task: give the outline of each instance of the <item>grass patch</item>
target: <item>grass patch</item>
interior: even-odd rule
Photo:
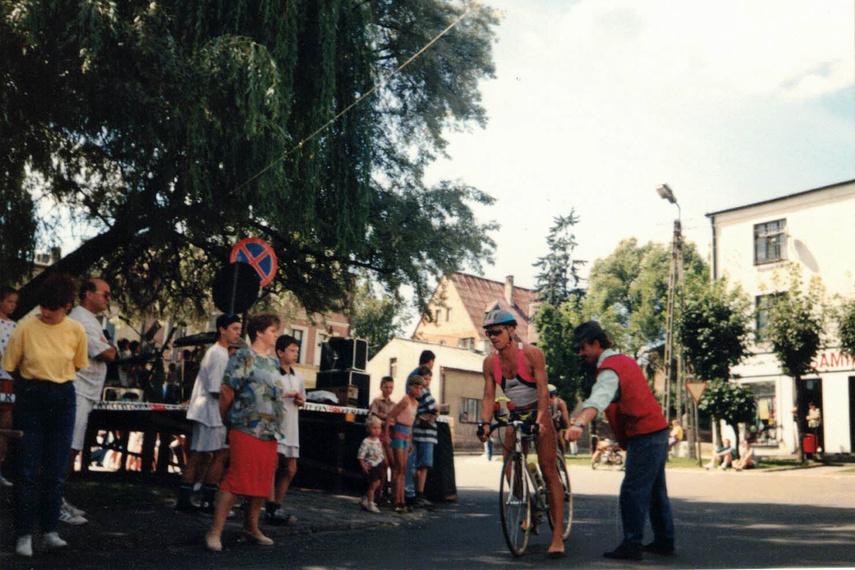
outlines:
[[[853,468],[844,469],[840,471],[839,472],[839,473],[854,474],[855,474],[855,467],[851,467]]]
[[[797,459],[775,458],[770,458],[762,457],[755,469],[760,470],[766,469],[787,467],[794,468],[807,465],[807,462],[800,464]],[[698,460],[684,457],[671,457],[666,464],[666,468],[673,468],[702,469],[698,464]],[[582,465],[590,467],[591,459],[591,455],[587,454],[582,454],[575,456],[565,455],[565,461],[568,466],[577,465]],[[702,460],[702,465],[706,465],[711,458],[705,456]],[[840,472],[850,472],[855,473],[855,467]]]

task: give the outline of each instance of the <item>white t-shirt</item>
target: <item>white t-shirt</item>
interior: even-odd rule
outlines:
[[[285,413],[280,424],[280,431],[284,434],[284,438],[279,440],[278,444],[295,447],[299,447],[299,430],[298,411],[299,407],[294,403],[294,398],[283,398],[282,401]],[[282,374],[280,378],[280,387],[283,393],[299,392],[305,400],[306,393],[304,380],[300,373],[292,367],[289,374]]]
[[[198,422],[209,427],[221,427],[223,424],[219,409],[219,401],[212,394],[220,394],[224,374],[229,360],[228,349],[218,344],[214,344],[207,351],[203,358],[195,381],[187,414],[187,418]]]
[[[0,319],[0,361],[5,353],[6,347],[13,331],[17,325],[17,323],[10,319]],[[1,368],[0,369],[0,379],[11,379],[11,375]]]
[[[82,324],[86,333],[89,362],[89,367],[78,371],[74,381],[75,390],[77,395],[95,401],[100,401],[107,373],[107,363],[94,358],[112,347],[104,336],[101,325],[93,313],[78,305],[68,314],[70,318]]]

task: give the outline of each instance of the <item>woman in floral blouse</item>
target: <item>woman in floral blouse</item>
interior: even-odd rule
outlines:
[[[225,373],[219,398],[220,410],[229,429],[230,465],[220,486],[212,525],[206,536],[206,545],[209,550],[218,551],[222,549],[221,536],[227,516],[234,504],[238,494],[247,497],[247,507],[242,535],[247,540],[266,546],[273,545],[273,541],[262,533],[258,526],[261,509],[272,487],[277,461],[277,439],[284,437],[279,430],[283,408],[277,384],[279,377],[279,364],[276,358],[269,355],[279,335],[280,321],[275,315],[263,314],[250,317],[247,328],[252,346],[237,351],[230,359]]]

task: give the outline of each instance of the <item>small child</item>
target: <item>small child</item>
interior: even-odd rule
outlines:
[[[360,503],[363,509],[373,513],[379,513],[380,511],[374,500],[375,493],[385,479],[387,469],[384,457],[383,447],[380,438],[382,427],[381,421],[377,418],[372,416],[367,420],[366,424],[368,435],[363,441],[359,448],[357,456],[367,480],[367,491]]]
[[[374,399],[370,405],[369,416],[379,419],[382,425],[383,432],[381,439],[383,446],[387,468],[394,469],[394,457],[390,445],[386,444],[386,420],[389,413],[395,405],[390,396],[394,388],[394,379],[390,376],[384,376],[380,382],[381,395]],[[382,494],[391,497],[390,480],[386,475],[381,490]]]
[[[395,512],[401,513],[406,511],[405,500],[405,474],[408,454],[412,448],[412,428],[418,408],[417,398],[424,392],[425,382],[421,376],[415,375],[409,377],[407,384],[408,392],[388,415],[386,420],[387,430],[385,437],[385,442],[390,445],[395,458],[393,480],[393,493],[395,504]]]

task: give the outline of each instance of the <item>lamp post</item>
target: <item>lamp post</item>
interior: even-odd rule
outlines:
[[[682,422],[682,401],[683,397],[682,382],[682,354],[678,343],[675,348],[674,335],[674,320],[675,298],[679,295],[682,307],[683,259],[681,221],[681,208],[671,188],[666,183],[655,189],[660,197],[677,206],[678,216],[674,223],[666,309],[666,334],[664,371],[665,379],[665,415],[670,425],[672,361],[676,360],[675,389],[675,406],[677,419]]]

